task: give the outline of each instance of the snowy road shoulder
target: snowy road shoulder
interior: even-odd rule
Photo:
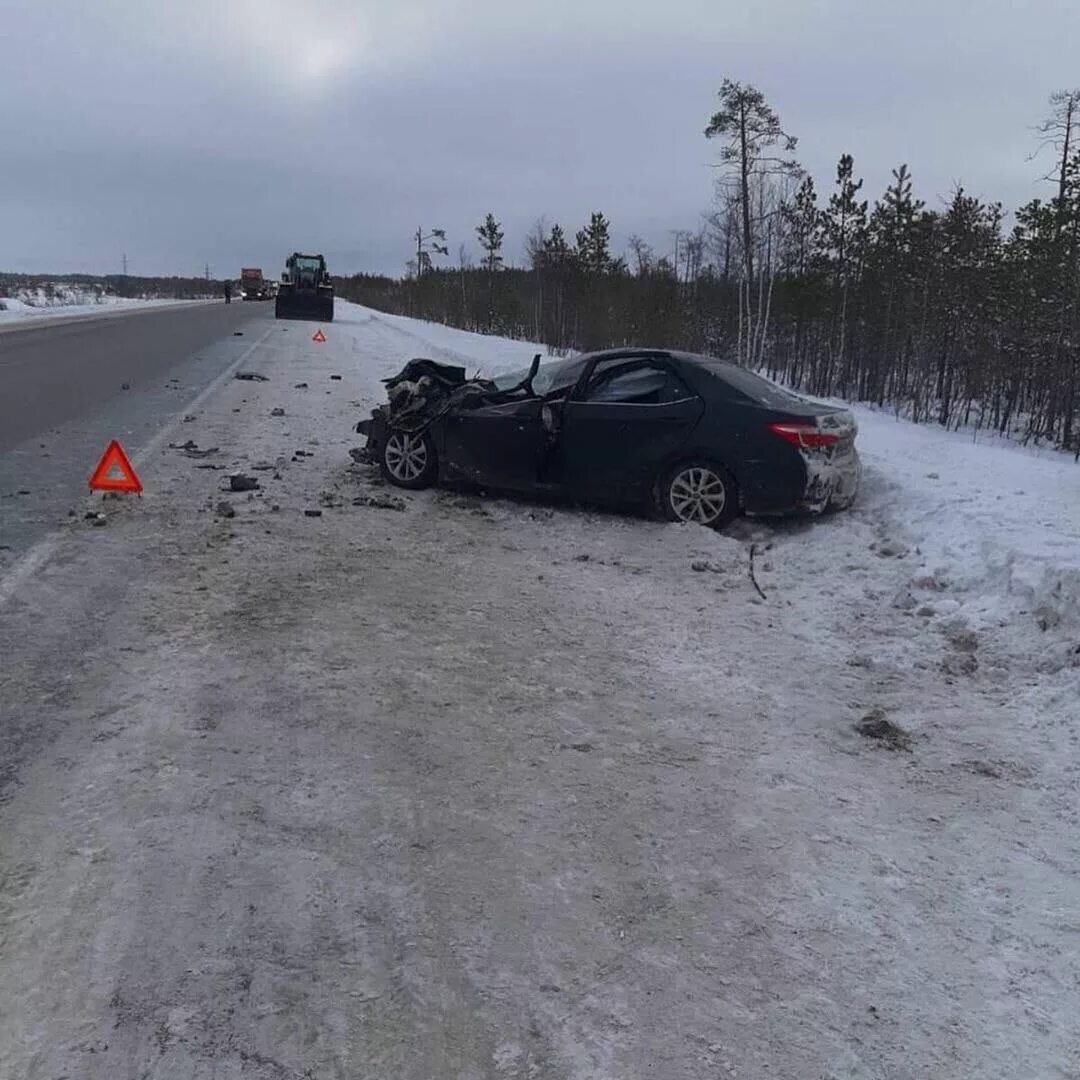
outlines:
[[[594,1078],[756,1076],[1066,1078],[1076,1060],[1080,988],[1077,956],[1077,665],[1069,660],[1075,613],[1065,590],[1038,584],[1071,575],[1076,502],[1060,496],[1037,531],[1023,524],[1071,474],[1052,462],[994,463],[935,433],[860,415],[867,482],[855,511],[810,522],[742,522],[730,536],[608,514],[439,491],[400,493],[351,460],[352,425],[383,397],[380,381],[415,356],[465,360],[489,373],[526,365],[535,347],[466,335],[341,304],[324,346],[309,341],[314,323],[277,325],[243,365],[266,381],[232,379],[147,461],[143,500],[95,502],[108,524],[76,519],[61,553],[0,611],[5,738],[22,731],[20,766],[0,807],[0,1075],[118,1075],[351,1075],[357,1060],[378,1075]],[[1011,468],[1030,501],[994,499]],[[254,491],[227,491],[234,472],[257,480]],[[750,545],[765,600],[750,582]]]

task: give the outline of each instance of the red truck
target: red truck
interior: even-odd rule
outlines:
[[[264,279],[261,268],[242,268],[240,284],[241,290],[241,299],[246,300],[268,300],[269,292],[268,282]]]

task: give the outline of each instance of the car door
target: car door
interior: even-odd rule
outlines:
[[[664,463],[687,443],[705,408],[702,400],[694,395],[663,358],[623,356],[599,361],[562,409],[555,461],[560,484],[568,490],[589,496],[619,499],[636,499],[647,493]]]
[[[456,411],[445,418],[441,452],[444,469],[448,475],[493,487],[511,490],[529,490],[536,486],[542,463],[549,450],[549,439],[541,420],[541,401],[535,397]]]

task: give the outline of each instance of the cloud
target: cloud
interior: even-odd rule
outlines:
[[[489,209],[505,224],[509,256],[518,258],[524,234],[540,213],[574,231],[594,208],[609,214],[617,240],[637,231],[663,248],[674,228],[694,228],[710,204],[716,147],[702,137],[721,79],[727,75],[760,85],[799,141],[799,155],[826,195],[840,153],[852,152],[869,198],[877,197],[900,161],[914,172],[917,193],[933,207],[956,182],[1013,206],[1039,193],[1039,166],[1025,161],[1050,90],[1079,81],[1072,43],[1080,39],[1080,5],[1042,0],[1038,12],[960,0],[899,5],[859,0],[781,0],[730,6],[711,0],[543,0],[417,0],[403,5],[376,0],[193,0],[182,3],[123,0],[8,0],[0,17],[0,145],[0,266],[65,268],[75,258],[111,269],[124,249],[149,271],[276,262],[296,246],[335,251],[335,269],[402,270],[416,225],[440,225],[475,251],[474,226]]]

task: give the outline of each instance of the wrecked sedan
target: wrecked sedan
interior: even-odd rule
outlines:
[[[465,369],[426,359],[411,360],[399,374],[385,381],[389,400],[355,428],[368,437],[367,452],[392,484],[415,490],[443,481],[463,481],[497,490],[557,494],[584,500],[652,508],[665,517],[720,528],[740,514],[778,514],[846,508],[854,499],[859,479],[855,420],[849,411],[797,396],[733,363],[710,357],[666,350],[622,349],[585,354],[541,365],[539,354],[528,371],[493,379],[467,378]]]

